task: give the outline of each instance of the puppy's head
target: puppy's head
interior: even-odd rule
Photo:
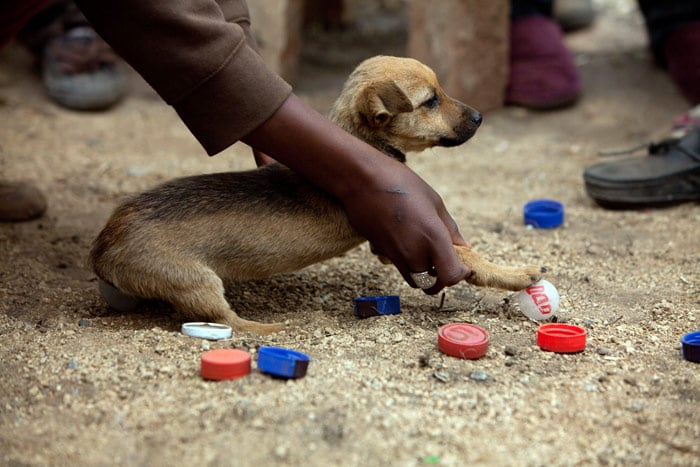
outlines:
[[[481,122],[481,114],[472,108],[446,95],[440,86],[434,72],[428,67],[414,59],[383,56],[377,56],[362,62],[349,77],[340,96],[331,112],[331,119],[345,129],[393,157],[404,161],[406,152],[419,151],[436,146],[458,146],[473,136]]]

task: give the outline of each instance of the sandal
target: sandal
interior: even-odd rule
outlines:
[[[604,207],[615,209],[634,209],[670,205],[684,202],[700,200],[700,127],[691,127],[684,136],[649,144],[647,157],[632,157],[616,161],[596,164],[585,169],[583,175],[586,191],[595,202]]]

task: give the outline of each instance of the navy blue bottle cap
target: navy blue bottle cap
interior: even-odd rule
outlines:
[[[260,371],[281,378],[299,378],[305,376],[310,360],[309,356],[300,352],[284,348],[276,347],[263,346],[258,349],[258,355],[257,366]]]
[[[529,225],[541,229],[556,228],[563,224],[564,218],[564,208],[563,204],[555,200],[547,199],[533,200],[525,204],[523,208],[524,220],[525,225]]]
[[[700,363],[700,331],[696,331],[685,335],[682,338],[682,350],[683,358],[691,362]]]
[[[365,318],[373,316],[398,314],[401,312],[399,296],[395,295],[391,295],[387,296],[360,297],[354,299],[354,315],[361,318]]]

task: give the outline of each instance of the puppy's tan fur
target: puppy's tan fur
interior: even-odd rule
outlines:
[[[224,296],[223,280],[265,278],[274,274],[293,271],[338,255],[366,241],[353,228],[337,202],[282,165],[272,165],[245,172],[211,174],[176,179],[131,198],[117,208],[95,241],[89,257],[91,266],[98,277],[128,295],[168,302],[189,319],[229,324],[237,331],[265,333],[281,330],[281,324],[264,324],[242,319],[231,309]],[[380,56],[362,62],[349,78],[329,117],[343,128],[389,155],[404,162],[406,153],[436,146],[456,146],[471,138],[480,123],[481,116],[468,106],[447,96],[442,90],[435,75],[428,67],[412,59]],[[468,247],[456,246],[457,255],[473,272],[466,280],[474,285],[520,290],[539,280],[543,271],[541,267],[503,268],[486,261]]]

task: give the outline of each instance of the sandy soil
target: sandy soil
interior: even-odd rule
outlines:
[[[697,203],[635,213],[600,210],[584,194],[581,169],[599,160],[597,150],[633,146],[663,133],[686,105],[665,73],[651,65],[638,15],[630,9],[605,12],[593,29],[568,36],[581,64],[585,95],[576,107],[547,114],[508,108],[489,113],[479,134],[463,148],[434,150],[412,157],[409,163],[441,193],[464,234],[484,255],[502,264],[546,264],[562,298],[559,320],[586,327],[589,336],[586,351],[571,356],[540,351],[535,342],[537,325],[520,314],[512,293],[460,285],[446,291],[444,302],[409,288],[393,268],[379,265],[365,245],[343,256],[289,275],[234,286],[228,294],[232,305],[242,316],[263,321],[288,321],[289,330],[266,338],[240,334],[227,341],[211,342],[186,337],[179,332],[180,321],[166,306],[123,315],[107,308],[84,261],[91,241],[121,196],[179,175],[253,167],[249,148],[237,145],[215,158],[207,158],[173,112],[136,78],[129,98],[106,113],[74,113],[49,104],[32,70],[31,59],[18,47],[0,53],[0,172],[4,178],[34,180],[50,197],[50,211],[38,221],[0,226],[0,463],[6,465],[555,465],[700,465],[700,366],[681,359],[680,337],[700,328],[700,212]],[[304,379],[279,381],[255,371],[243,380],[207,382],[198,375],[200,354],[211,347],[254,350],[261,345],[279,345],[308,353],[313,360]],[[491,332],[489,352],[479,360],[461,360],[442,355],[435,344],[439,325],[452,322],[472,322]],[[314,65],[298,85],[301,95],[325,112],[348,70]],[[566,205],[566,224],[555,230],[530,230],[523,226],[521,208],[527,200],[544,197],[558,199]],[[400,294],[402,315],[358,320],[351,309],[354,296]]]

